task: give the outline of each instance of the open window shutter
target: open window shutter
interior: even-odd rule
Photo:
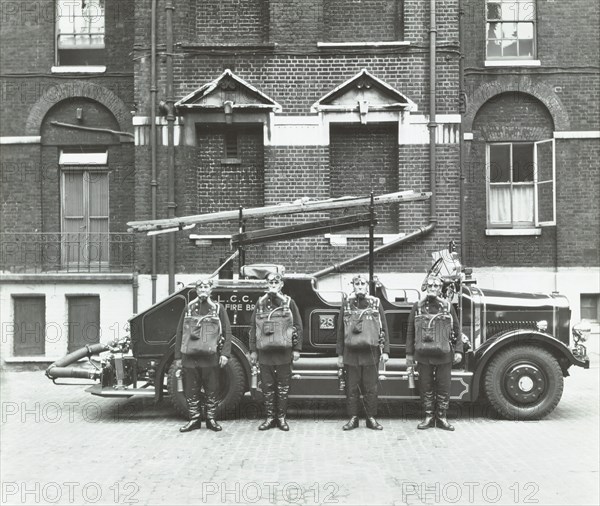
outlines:
[[[540,141],[534,143],[534,173],[535,191],[534,195],[535,201],[535,226],[552,226],[556,225],[556,198],[555,175],[555,139],[548,139]]]

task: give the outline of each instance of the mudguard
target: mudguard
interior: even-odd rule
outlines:
[[[554,355],[559,361],[564,376],[568,376],[568,368],[573,365],[585,368],[589,368],[589,359],[586,358],[582,360],[574,356],[571,350],[561,341],[546,333],[529,329],[515,329],[503,332],[489,339],[475,352],[476,362],[476,366],[473,377],[472,386],[472,400],[478,399],[481,380],[488,363],[498,352],[516,344],[533,343],[546,349]]]

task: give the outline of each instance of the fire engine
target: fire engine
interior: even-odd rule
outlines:
[[[450,249],[437,253],[430,271],[440,275],[444,282],[444,294],[454,306],[459,317],[466,352],[462,362],[452,369],[451,400],[457,402],[487,401],[503,418],[524,420],[539,419],[550,413],[561,399],[565,379],[571,366],[590,368],[585,343],[590,330],[581,324],[571,326],[571,313],[567,298],[557,293],[548,294],[507,292],[479,287],[468,269],[462,268],[455,253]],[[290,399],[342,399],[346,394],[339,388],[336,350],[336,338],[342,294],[319,289],[322,277],[368,257],[372,292],[381,300],[390,333],[390,360],[380,369],[379,398],[393,401],[418,401],[418,374],[414,377],[405,360],[405,345],[408,316],[414,303],[421,295],[420,287],[389,289],[373,275],[374,204],[425,199],[430,195],[402,192],[373,198],[345,198],[248,209],[245,216],[258,216],[350,207],[369,204],[369,214],[338,218],[317,224],[301,224],[233,235],[232,243],[241,249],[244,245],[269,240],[278,240],[368,224],[371,238],[369,252],[336,266],[310,274],[284,274],[284,292],[297,302],[303,322],[304,334],[302,355],[293,365]],[[53,380],[64,378],[84,378],[95,381],[87,390],[92,394],[104,397],[150,396],[159,401],[165,397],[181,415],[187,412],[183,393],[177,388],[178,371],[173,364],[176,327],[188,301],[195,297],[194,286],[189,284],[129,320],[130,334],[115,342],[89,345],[62,358],[47,368],[46,375]],[[241,265],[238,276],[223,276],[224,266],[231,265],[231,258],[216,271],[212,297],[225,306],[232,325],[233,338],[231,359],[221,371],[218,416],[223,418],[234,411],[245,395],[260,395],[260,385],[255,388],[248,344],[250,318],[256,301],[268,289],[264,277],[270,271],[284,272],[283,266],[259,264]],[[234,219],[239,211],[227,211],[194,217],[131,223],[134,230],[180,230],[194,223]],[[422,230],[414,233],[409,239],[427,232]],[[99,362],[90,360],[99,355]]]

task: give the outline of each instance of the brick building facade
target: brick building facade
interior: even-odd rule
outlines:
[[[0,5],[1,18],[0,45],[1,124],[0,129],[1,168],[0,213],[1,255],[0,305],[2,339],[1,350],[4,361],[46,361],[98,340],[109,340],[121,331],[133,308],[132,291],[134,264],[133,237],[126,233],[126,223],[133,215],[134,155],[132,112],[134,105],[133,67],[131,56],[133,48],[133,3],[111,0],[76,2],[65,0],[43,0],[32,2],[1,0]]]
[[[598,90],[598,5],[576,0],[577,9],[550,0],[524,1],[437,0],[436,4],[435,125],[430,116],[430,2],[413,0],[156,0],[156,83],[152,81],[152,0],[45,0],[31,4],[2,0],[2,119],[2,152],[2,285],[1,302],[3,333],[14,337],[2,342],[2,357],[57,357],[81,341],[108,340],[121,330],[132,310],[142,310],[168,293],[169,248],[167,235],[156,236],[156,260],[149,237],[126,234],[128,221],[167,217],[170,210],[177,216],[288,202],[304,197],[319,199],[345,195],[430,190],[430,128],[435,129],[435,217],[427,201],[384,206],[378,209],[377,246],[434,223],[432,231],[376,258],[376,272],[389,287],[418,287],[432,253],[454,239],[462,248],[463,263],[474,267],[482,285],[529,291],[566,291],[577,318],[598,303]],[[367,231],[361,229],[250,247],[246,261],[282,263],[291,272],[313,272],[368,250]],[[213,271],[231,252],[229,238],[238,226],[235,222],[206,225],[175,234],[175,281],[186,282]],[[309,216],[291,216],[247,221],[248,230],[337,216],[324,212]],[[53,319],[61,335],[41,349],[38,329],[48,328]],[[325,289],[345,290],[348,274],[338,274],[319,281]],[[152,171],[152,101],[156,105],[155,180]],[[169,148],[169,104],[174,102],[173,148]],[[173,159],[174,199],[169,196],[168,166]],[[366,272],[364,261],[351,270]],[[167,68],[172,64],[172,94]],[[172,32],[173,51],[166,50]]]
[[[174,74],[174,98],[178,101],[175,156],[177,217],[236,207],[241,203],[249,207],[292,201],[304,197],[319,199],[351,194],[385,193],[402,190],[429,191],[428,147],[429,67],[429,3],[391,0],[346,1],[314,0],[297,2],[256,0],[247,2],[227,1],[197,3],[173,1],[173,32],[175,37]],[[417,246],[378,257],[376,270],[390,274],[402,272],[422,273],[431,260],[421,252],[460,238],[457,184],[459,174],[458,3],[454,1],[437,2],[437,74],[438,167],[444,167],[444,181],[438,181],[438,212],[436,228]],[[247,251],[247,261],[283,263],[290,272],[312,272],[365,251],[368,245],[366,229],[347,234],[334,234],[265,245]],[[227,238],[220,238],[236,231],[236,223],[200,227],[191,233],[177,235],[175,272],[212,272],[230,252]],[[136,167],[150,165],[149,129],[150,43],[150,1],[139,1],[136,20],[136,90],[139,115],[136,119]],[[429,203],[419,202],[389,206],[378,210],[377,245],[429,224]],[[138,170],[136,189],[137,220],[150,218],[151,188],[147,175]],[[249,229],[293,223],[314,217],[266,218],[262,223],[248,222]],[[165,65],[158,65],[158,100],[167,101]],[[166,237],[158,237],[159,270],[164,274],[167,264]],[[167,189],[164,181],[159,181],[158,200],[165,203]],[[140,263],[150,266],[150,248],[146,245]],[[167,147],[159,146],[159,165],[167,159]],[[158,9],[158,26],[164,28],[166,11]],[[158,46],[166,39],[160,28]],[[229,101],[233,112],[226,113],[225,103]],[[354,268],[365,271],[365,262]],[[322,213],[316,217],[328,217],[334,214]],[[363,115],[357,102],[364,103]],[[196,246],[189,238],[199,238]]]
[[[530,291],[534,289],[557,290],[569,297],[576,322],[580,317],[599,319],[600,214],[598,158],[600,154],[599,113],[600,80],[598,62],[600,58],[597,29],[600,21],[599,3],[582,0],[572,2],[536,1],[464,0],[463,4],[464,82],[466,110],[463,116],[465,196],[465,262],[477,268],[478,275],[486,285]]]

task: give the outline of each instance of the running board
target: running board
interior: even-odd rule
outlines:
[[[95,384],[85,390],[85,391],[97,396],[109,398],[129,398],[134,396],[155,397],[155,392],[154,388],[127,388],[103,387],[99,384]]]
[[[345,392],[339,389],[339,381],[337,369],[307,369],[293,370],[291,379],[290,398],[316,399],[321,398],[336,398],[345,396]],[[416,389],[409,389],[408,370],[380,370],[378,378],[378,389],[380,398],[395,399],[419,399],[419,374],[415,372]],[[473,372],[456,370],[451,373],[451,399],[461,401],[471,401]]]

